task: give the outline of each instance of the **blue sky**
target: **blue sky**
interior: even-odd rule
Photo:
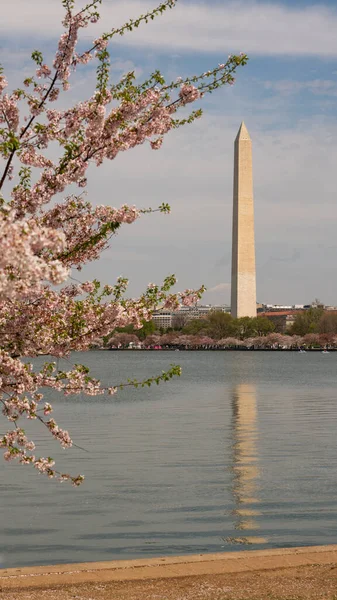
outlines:
[[[241,121],[245,121],[253,141],[258,300],[266,302],[307,303],[317,296],[327,303],[337,304],[337,280],[335,276],[337,207],[336,198],[337,128],[336,113],[337,89],[337,4],[329,0],[317,3],[310,0],[259,2],[242,1],[200,2],[179,0],[175,9],[134,33],[119,39],[110,46],[114,78],[134,67],[140,79],[159,67],[168,78],[204,71],[222,61],[232,52],[245,51],[250,57],[248,65],[238,71],[236,85],[209,96],[203,101],[204,115],[201,120],[168,136],[159,153],[144,146],[107,163],[92,176],[88,191],[91,202],[117,206],[126,201],[145,207],[169,201],[173,211],[170,216],[152,215],[123,230],[98,262],[80,276],[96,276],[109,283],[120,274],[130,277],[130,294],[137,295],[149,281],[160,281],[167,273],[176,272],[181,288],[206,284],[209,289],[203,300],[214,303],[229,301],[230,283],[233,142]],[[2,62],[13,85],[17,85],[22,75],[32,72],[25,55],[36,47],[41,48],[50,60],[61,28],[62,9],[59,0],[14,0],[5,4],[0,25]],[[104,0],[102,10],[102,22],[86,31],[84,45],[111,25],[116,26],[156,5],[155,0]],[[61,102],[71,102],[91,94],[93,82],[91,70],[78,70],[72,90]]]

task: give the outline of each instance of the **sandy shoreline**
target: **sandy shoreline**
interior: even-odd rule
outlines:
[[[153,599],[160,600],[223,600],[257,598],[337,598],[337,546],[317,546],[296,548],[169,557],[161,557],[145,560],[116,561],[93,563],[79,563],[38,567],[29,567],[0,570],[0,600],[70,599],[83,600],[149,600]]]

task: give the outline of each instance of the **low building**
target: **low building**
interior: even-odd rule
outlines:
[[[172,327],[172,320],[173,314],[171,311],[167,310],[158,310],[153,314],[152,319],[158,329],[162,328],[163,329],[167,329]]]
[[[208,316],[212,312],[217,311],[226,312],[230,313],[230,307],[226,305],[197,305],[193,306],[181,306],[179,310],[174,314],[182,315],[186,316],[186,320],[191,320],[204,318]]]
[[[284,333],[290,329],[300,311],[296,310],[282,310],[284,311],[278,310],[269,311],[262,312],[257,316],[268,318],[274,325],[276,331],[280,333]]]
[[[157,328],[167,329],[173,327],[175,322],[179,322],[182,326],[187,322],[191,320],[205,318],[213,311],[230,312],[230,307],[226,305],[196,305],[194,306],[181,306],[179,311],[159,310],[154,313],[152,319]]]

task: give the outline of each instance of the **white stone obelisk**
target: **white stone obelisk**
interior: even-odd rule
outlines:
[[[256,278],[255,255],[254,222],[253,184],[252,165],[252,145],[250,136],[243,121],[235,139],[234,150],[233,220],[232,241],[232,264],[231,287],[231,315],[236,318],[247,316],[256,318]]]

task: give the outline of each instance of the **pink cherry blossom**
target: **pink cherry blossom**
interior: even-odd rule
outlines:
[[[150,142],[151,146],[151,148],[155,150],[160,149],[160,146],[161,148],[163,142],[163,138],[158,138],[155,140]]]
[[[37,68],[36,74],[38,78],[45,77],[45,78],[50,76],[51,74],[51,70],[48,66],[44,64],[38,70]]]
[[[60,38],[52,67],[43,63],[42,55],[34,53],[38,66],[35,77],[25,77],[22,88],[6,94],[7,79],[0,73],[0,153],[3,170],[0,174],[0,397],[2,415],[10,428],[0,438],[5,460],[33,467],[40,474],[78,486],[83,482],[84,476],[58,472],[52,457],[37,457],[34,441],[28,439],[21,424],[27,418],[42,426],[65,450],[74,445],[70,433],[57,423],[52,404],[45,399],[45,389],[65,396],[84,394],[90,396],[115,395],[121,383],[112,381],[106,387],[92,377],[84,365],[75,365],[61,372],[54,362],[47,362],[39,369],[26,361],[39,356],[68,357],[72,351],[86,351],[117,329],[130,325],[139,330],[159,307],[172,308],[196,304],[204,288],[176,293],[170,291],[177,279],[173,276],[166,277],[162,285],[150,284],[138,298],[127,297],[127,280],[121,277],[105,286],[96,281],[69,283],[70,269],[79,269],[97,259],[121,227],[132,224],[152,209],[142,209],[124,202],[113,206],[108,203],[114,196],[113,181],[104,205],[96,197],[93,205],[83,191],[77,196],[73,189],[86,188],[91,166],[99,166],[108,160],[118,160],[119,154],[147,143],[155,150],[160,149],[165,135],[174,129],[201,116],[198,110],[180,121],[177,114],[184,106],[197,100],[215,87],[232,82],[234,70],[248,59],[231,55],[228,62],[200,75],[166,84],[157,70],[143,85],[137,82],[131,72],[113,84],[108,83],[108,47],[110,39],[134,29],[134,20],[97,37],[90,48],[81,53],[76,50],[81,30],[100,19],[94,2],[75,13],[69,1],[63,22],[64,30]],[[96,87],[83,100],[68,108],[59,102],[63,93],[68,90],[76,69],[84,69],[94,59],[98,63]],[[163,12],[163,7],[172,7],[175,0],[164,0],[160,6],[140,17],[136,24],[145,23]],[[180,375],[179,368],[172,368],[169,376]],[[166,372],[152,381],[167,380]],[[58,103],[53,111],[50,102]]]
[[[199,90],[195,87],[196,86],[183,84],[180,89],[179,96],[180,97],[183,104],[185,104],[193,102],[198,99],[199,99],[200,95],[200,94]]]
[[[0,94],[2,94],[3,90],[7,87],[8,83],[5,76],[1,75],[0,76]]]

